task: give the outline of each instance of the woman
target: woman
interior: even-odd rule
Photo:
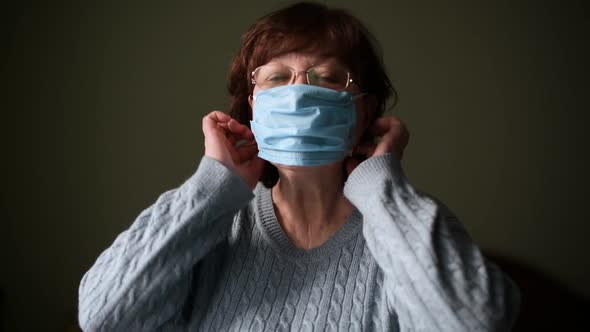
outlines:
[[[291,330],[508,331],[515,319],[519,294],[510,280],[484,258],[453,215],[439,202],[417,191],[406,181],[399,163],[408,135],[404,125],[395,117],[382,117],[386,101],[394,92],[365,29],[352,15],[317,4],[299,3],[260,18],[246,33],[230,72],[231,115],[216,111],[202,118],[206,152],[195,174],[177,189],[164,193],[101,255],[80,284],[79,320],[84,331],[221,330],[258,331]]]

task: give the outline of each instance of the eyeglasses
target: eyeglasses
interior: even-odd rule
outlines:
[[[316,66],[304,71],[299,72],[288,66],[277,64],[268,64],[256,68],[251,74],[251,82],[262,90],[294,83],[299,73],[305,73],[307,84],[323,87],[335,90],[345,90],[353,80],[350,76],[349,72],[340,67],[334,66]]]

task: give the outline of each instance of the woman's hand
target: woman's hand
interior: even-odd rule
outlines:
[[[264,161],[257,156],[258,149],[253,134],[249,128],[222,112],[218,111],[213,111],[204,117],[202,123],[203,132],[205,137],[205,156],[212,158],[218,161],[240,176],[251,189],[255,187],[261,175],[264,165]]]
[[[369,142],[361,142],[354,150],[352,155],[363,155],[367,158],[382,155],[388,153],[392,153],[400,160],[402,159],[404,150],[408,143],[410,134],[404,123],[396,117],[393,116],[379,117],[368,129],[370,134],[377,139]],[[345,160],[348,175],[363,161],[353,157]]]

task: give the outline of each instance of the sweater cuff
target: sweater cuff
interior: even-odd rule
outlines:
[[[344,187],[344,193],[346,197],[350,199],[354,197],[362,198],[366,194],[374,193],[378,188],[383,186],[383,183],[387,180],[397,183],[405,181],[405,177],[399,161],[393,154],[389,153],[367,159],[357,166],[349,176]]]
[[[231,205],[243,205],[244,202],[249,202],[254,196],[252,191],[244,181],[236,174],[217,160],[206,156],[203,156],[196,172],[187,180],[183,186],[187,186],[189,191],[199,196],[206,196],[213,205],[221,204],[226,209]]]

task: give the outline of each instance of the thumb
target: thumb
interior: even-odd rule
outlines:
[[[264,168],[265,162],[266,161],[262,159],[256,155],[251,159],[251,161],[250,166],[252,170],[252,174],[256,175],[256,181],[260,178],[260,174],[261,175]]]
[[[255,154],[250,161],[247,167],[247,172],[248,174],[246,178],[247,182],[251,189],[254,189],[262,174],[264,168],[265,162],[264,160],[260,158]]]

